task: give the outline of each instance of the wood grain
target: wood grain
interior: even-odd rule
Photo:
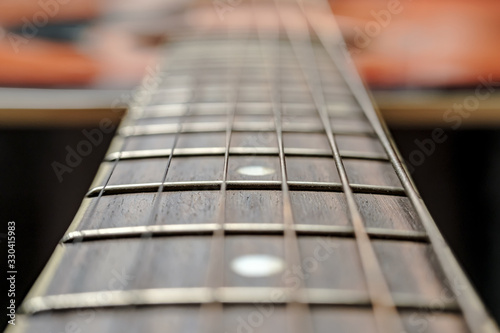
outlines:
[[[385,186],[390,186],[401,187],[401,183],[392,166],[389,162],[375,161],[353,160],[349,159],[343,161],[350,184],[361,184]]]
[[[408,198],[384,195],[364,194],[354,194],[354,197],[358,205],[359,210],[364,220],[367,227],[386,228],[400,230],[414,230],[423,231],[423,227],[417,217],[417,215]]]
[[[96,198],[92,199],[91,207],[96,206],[85,213],[81,222],[77,229],[79,230],[131,226],[140,226],[152,224],[175,224],[204,223],[213,222],[216,218],[216,210],[218,203],[219,191],[187,191],[185,192],[166,192],[161,194],[160,203],[158,209],[157,218],[150,220],[151,212],[156,194],[151,193],[135,194],[129,194],[113,196],[103,196],[99,200]]]
[[[340,225],[350,225],[347,209],[345,196],[343,193],[327,192],[292,191],[291,191],[290,193],[295,223],[300,224]]]
[[[411,242],[405,242],[383,241],[375,240],[373,245],[388,284],[391,291],[419,295],[426,297],[433,300],[441,300],[445,292],[449,294],[442,280],[442,274],[434,264],[435,258],[428,244],[423,244]]]
[[[280,191],[244,191],[232,190],[227,192],[226,213],[226,222],[259,223],[283,223],[282,218],[282,196]]]
[[[104,242],[87,242],[74,244],[65,249],[60,265],[47,289],[46,293],[51,295],[58,294],[94,291],[123,290],[152,288],[203,287],[208,266],[208,260],[210,244],[210,237],[202,237],[190,236],[188,237],[172,237],[167,240],[158,238],[146,239],[113,240]]]
[[[286,157],[286,165],[288,176],[288,180],[293,181],[327,182],[331,182],[340,183],[340,178],[333,159],[327,158],[315,158],[293,157]]]
[[[222,179],[222,173],[224,162],[223,156],[216,156],[212,157],[199,157],[193,158],[177,157],[173,158],[169,167],[166,180],[170,182],[193,181],[214,181]],[[128,160],[118,162],[109,179],[108,185],[131,184],[147,183],[162,182],[167,168],[168,158],[160,158],[156,159]]]

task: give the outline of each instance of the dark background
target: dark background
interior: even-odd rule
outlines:
[[[1,221],[4,226],[0,233],[6,233],[7,221],[16,221],[16,236],[17,282],[16,298],[18,306],[47,261],[54,248],[71,222],[88,188],[107,149],[113,134],[109,134],[70,174],[65,173],[62,183],[58,180],[51,166],[53,161],[63,162],[66,155],[66,146],[75,147],[82,140],[86,139],[82,132],[84,128],[73,127],[69,128],[0,128],[0,185]],[[500,130],[461,130],[445,132],[448,138],[444,143],[436,145],[436,151],[414,170],[412,175],[423,198],[445,237],[493,315],[500,321],[500,288],[496,282],[500,280],[500,225],[495,222],[499,220],[500,175]],[[409,154],[416,149],[415,139],[421,140],[431,137],[431,129],[391,129],[396,142],[404,158],[408,159]],[[5,236],[1,235],[2,253],[6,254]],[[2,258],[2,272],[6,271],[6,262]],[[3,317],[0,324],[5,325],[7,318]]]

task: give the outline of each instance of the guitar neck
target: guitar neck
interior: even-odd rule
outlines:
[[[23,314],[13,331],[32,332],[164,332],[380,332],[499,332],[446,244],[415,189],[384,126],[351,63],[326,3],[278,2],[272,5],[216,2],[203,11],[192,13],[198,24],[170,37],[163,50],[164,58],[142,84],[76,218],[22,307]]]

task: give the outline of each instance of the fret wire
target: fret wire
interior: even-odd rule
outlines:
[[[185,235],[212,235],[214,231],[221,229],[227,235],[243,235],[247,234],[256,235],[283,235],[285,229],[283,224],[247,223],[226,223],[222,226],[216,223],[186,224],[151,225],[127,227],[119,227],[95,229],[90,229],[78,231],[73,231],[65,235],[60,243],[70,244],[75,242],[75,240],[84,241],[100,241],[113,239],[136,238],[141,238],[141,234],[150,234],[154,237],[161,237]],[[326,236],[345,237],[350,238],[354,236],[354,230],[351,226],[333,225],[295,224],[293,227],[296,233],[300,235],[317,236]],[[428,243],[428,238],[425,232],[410,230],[403,230],[383,228],[367,228],[367,233],[371,238],[398,241],[410,241],[415,242]]]
[[[236,65],[233,63],[223,64],[203,63],[203,62],[190,66],[192,59],[188,59],[185,63],[177,64],[175,70],[178,71],[194,70],[201,69],[223,69],[227,67],[233,67]],[[266,67],[259,63],[260,59],[256,57],[254,59],[250,58],[251,61],[254,61],[254,63],[246,64],[246,69],[261,69]],[[292,65],[284,64],[286,65],[280,64],[281,67],[288,69],[293,69],[296,68]],[[194,57],[198,60],[203,60],[204,58]],[[325,68],[320,66],[319,69],[323,69]],[[244,38],[243,36],[239,38]],[[218,57],[217,59],[222,59]]]
[[[186,181],[184,182],[167,182],[163,183],[163,191],[201,191],[220,190],[221,181]],[[157,192],[161,183],[143,183],[140,184],[108,185],[101,195],[113,195],[142,193]],[[320,182],[294,181],[288,181],[289,188],[294,191],[342,192],[343,188],[341,183]],[[277,190],[281,189],[281,181],[275,181],[235,180],[226,182],[228,189],[235,190]],[[349,184],[354,193],[376,194],[406,197],[404,188],[388,186],[357,184]],[[87,194],[88,198],[96,197],[104,189],[101,185],[90,190]]]
[[[169,103],[167,104],[159,104],[146,106],[141,108],[149,110],[148,112],[135,119],[149,119],[175,117],[184,114],[183,110],[186,106],[186,103]],[[225,115],[225,112],[221,112],[220,109],[224,107],[225,103],[213,102],[196,102],[191,104],[196,108],[203,106],[209,106],[214,108],[209,114],[201,112],[196,113],[196,115]],[[267,115],[270,113],[259,111],[258,110],[259,108],[270,107],[270,103],[264,102],[240,102],[238,103],[239,107],[247,108],[256,107],[257,111],[244,113],[250,115]],[[343,113],[332,115],[335,117],[341,119],[365,119],[359,117],[364,115],[361,110],[355,107],[356,112],[353,114],[350,112],[344,111]],[[285,102],[281,104],[284,108],[289,107],[299,107],[306,108],[308,107],[314,109],[314,103],[287,103]],[[307,116],[308,115],[295,114],[296,117]]]
[[[463,311],[464,318],[470,330],[475,333],[486,332],[498,332],[499,328],[489,315],[482,302],[451,251],[421,199],[404,165],[400,156],[395,147],[388,130],[380,115],[373,106],[371,99],[353,65],[344,60],[346,55],[340,49],[329,47],[330,38],[327,38],[315,24],[313,20],[310,20],[312,26],[330,58],[338,67],[341,75],[353,92],[354,96],[359,103],[363,112],[372,126],[387,154],[399,178],[429,237],[431,245],[448,282],[452,285],[452,289],[459,304]],[[333,19],[333,14],[327,1],[318,1],[324,11],[329,12]],[[338,33],[335,45],[339,46],[343,39]],[[335,28],[340,31],[337,23],[333,20]],[[462,286],[457,293],[455,286]]]
[[[106,291],[106,297],[102,297],[102,291],[40,296],[31,298],[25,301],[19,310],[21,314],[34,314],[51,311],[69,311],[73,310],[113,308],[117,309],[127,307],[173,305],[207,305],[216,303],[231,305],[251,305],[256,303],[282,305],[287,305],[293,303],[305,306],[313,305],[364,308],[368,308],[372,305],[369,295],[363,292],[350,290],[318,288],[305,288],[297,291],[286,288],[252,287],[224,287],[215,289],[203,287],[193,287],[189,288],[162,288]],[[456,302],[446,299],[439,302],[417,295],[402,293],[394,293],[395,306],[403,310],[414,310],[426,313],[454,313],[459,312]],[[275,300],[275,294],[283,295],[279,300]]]
[[[334,160],[341,179],[348,206],[349,212],[355,233],[355,237],[368,289],[373,306],[375,320],[379,333],[393,332],[396,333],[403,331],[403,326],[396,309],[388,286],[373,248],[365,228],[350,186],[346,171],[341,158],[336,141],[332,132],[328,114],[325,109],[326,105],[323,93],[323,89],[320,77],[317,69],[313,69],[307,73],[304,63],[304,57],[313,63],[317,63],[309,33],[304,33],[301,35],[302,39],[293,38],[291,27],[285,23],[289,21],[282,18],[287,32],[292,43],[292,48],[298,59],[309,87],[328,138],[331,147]],[[305,17],[304,27],[304,31],[309,31],[308,23],[308,18]],[[297,0],[297,7],[304,6],[301,1]],[[304,14],[297,8],[295,12],[300,12],[300,16],[304,18]]]
[[[142,159],[159,158],[167,157],[172,153],[171,149],[153,149],[149,150],[135,150],[111,153],[106,156],[104,161],[113,162],[119,157],[121,161]],[[225,156],[225,147],[201,147],[199,148],[176,148],[173,153],[175,157],[190,157],[213,156]],[[230,155],[245,156],[270,156],[279,155],[279,149],[272,147],[232,147],[228,150]],[[324,149],[296,148],[284,148],[285,156],[306,157],[331,158],[331,151]],[[387,155],[383,154],[367,152],[349,151],[342,151],[341,149],[340,154],[342,158],[347,159],[372,160],[379,161],[388,161]]]
[[[143,125],[123,127],[118,134],[125,137],[170,134],[176,134],[176,128],[175,124],[162,124],[160,125]],[[213,122],[211,123],[186,123],[182,130],[182,133],[224,133],[226,128],[226,122]],[[250,123],[234,123],[233,132],[250,132],[254,131],[265,132],[275,132],[274,128],[271,127],[269,123],[263,122],[254,122]],[[322,126],[317,126],[298,123],[300,124],[286,125],[289,127],[283,130],[284,133],[324,133]],[[373,136],[373,131],[362,131],[337,129],[332,132],[341,135],[366,136]]]
[[[281,112],[281,95],[276,81],[279,80],[281,69],[278,65],[281,53],[280,48],[280,37],[281,33],[279,23],[276,31],[271,32],[272,38],[268,44],[273,44],[274,48],[273,54],[270,58],[274,61],[270,64],[264,53],[265,47],[262,28],[255,13],[255,0],[252,3],[254,7],[253,16],[257,23],[258,37],[262,56],[266,70],[268,88],[271,92],[271,101],[278,144],[280,165],[282,200],[283,209],[284,241],[285,261],[288,267],[301,267],[300,250],[296,232],[294,226],[295,225],[289,192],[284,152],[283,135]],[[312,320],[308,304],[293,302],[288,302],[286,306],[287,312],[287,317],[288,331],[297,333],[302,332],[313,332],[313,327]],[[298,290],[294,290],[293,293],[297,293],[304,288],[302,280],[299,280]],[[275,68],[273,74],[271,68]]]

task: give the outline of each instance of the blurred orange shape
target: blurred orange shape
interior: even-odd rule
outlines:
[[[6,86],[77,86],[86,85],[93,80],[99,72],[99,65],[93,60],[77,51],[72,45],[32,39],[28,39],[10,33],[7,37],[0,41],[0,84]]]

